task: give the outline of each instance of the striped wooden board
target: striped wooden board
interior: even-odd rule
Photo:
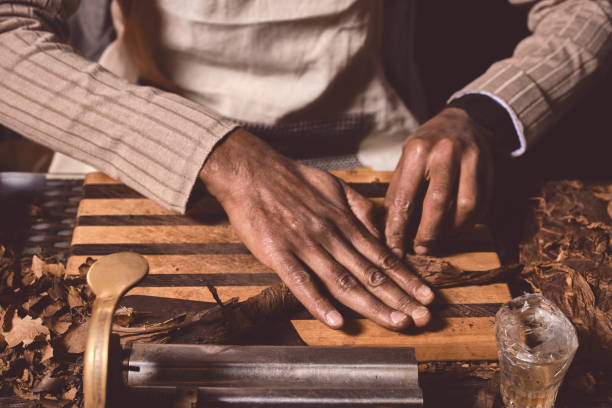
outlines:
[[[88,256],[95,258],[118,251],[132,251],[145,255],[150,265],[150,275],[127,294],[210,302],[215,301],[205,286],[214,285],[223,301],[236,297],[244,299],[257,294],[266,287],[279,282],[278,277],[269,269],[257,261],[240,241],[224,216],[220,206],[211,199],[205,200],[191,218],[174,213],[147,199],[128,187],[100,173],[91,173],[86,178],[72,243],[72,255],[68,262],[68,273],[78,273],[78,268]],[[494,337],[494,316],[501,303],[508,301],[511,297],[507,284],[499,283],[489,285],[442,289],[438,291],[437,302],[433,309],[437,319],[431,330],[406,334],[396,333],[382,328],[356,315],[348,324],[351,330],[339,331],[329,329],[306,313],[299,314],[292,322],[297,332],[306,343],[312,345],[345,345],[414,346],[419,361],[444,360],[472,360],[497,359]],[[454,253],[450,253],[444,258],[465,270],[485,270],[501,266],[486,226],[477,227],[453,243]],[[381,204],[391,173],[359,170],[334,173],[377,203]]]

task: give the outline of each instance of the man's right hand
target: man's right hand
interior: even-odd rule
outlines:
[[[294,294],[314,316],[333,329],[343,326],[343,318],[328,298],[329,294],[345,305],[380,325],[395,330],[405,329],[413,323],[417,326],[425,326],[430,319],[430,313],[425,306],[433,300],[433,292],[408,269],[381,241],[381,235],[372,221],[373,204],[343,182],[329,173],[302,165],[281,155],[260,139],[239,128],[218,145],[207,160],[200,174],[201,179],[210,193],[214,195],[224,208],[235,231],[254,256],[277,273]]]

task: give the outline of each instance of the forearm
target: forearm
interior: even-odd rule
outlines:
[[[235,126],[184,98],[152,88],[133,85],[113,75],[98,65],[78,56],[63,41],[66,19],[74,7],[74,1],[21,1],[0,3],[0,122],[33,140],[90,164],[124,182],[145,195],[176,211],[184,211],[187,201],[204,161],[216,143]]]
[[[532,34],[517,45],[512,57],[493,64],[488,71],[457,93],[453,97],[472,92],[486,94],[496,99],[508,109],[519,133],[523,135],[527,146],[554,123],[563,112],[570,108],[589,87],[610,62],[612,55],[612,7],[609,1],[567,0],[548,0],[538,2],[530,12],[529,25]]]

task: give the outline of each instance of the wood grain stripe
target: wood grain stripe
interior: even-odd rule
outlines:
[[[106,199],[110,198],[117,199],[127,199],[144,198],[144,196],[126,185],[122,184],[85,184],[83,190],[83,198],[88,199]],[[388,183],[368,182],[356,182],[347,184],[365,197],[384,197],[388,187]]]
[[[472,317],[472,318],[483,317],[494,317],[497,312],[503,303],[480,303],[478,304],[437,304],[433,305],[429,308],[436,319],[443,318]],[[341,306],[337,308],[345,319],[364,319],[363,316],[347,308]],[[313,320],[315,319],[304,307],[291,316],[293,320]]]
[[[91,215],[179,215],[176,212],[169,210],[152,200],[141,198],[136,199],[81,199],[78,211],[79,217]]]
[[[169,255],[191,255],[214,254],[250,254],[248,250],[242,243],[213,242],[215,243],[194,243],[172,244],[98,244],[78,244],[71,247],[72,254],[77,255],[98,256],[127,251],[134,252],[144,255],[156,255],[160,254]]]
[[[171,214],[167,215],[114,215],[92,216],[79,216],[77,220],[77,225],[82,226],[158,226],[175,225],[179,226],[186,225],[195,225],[208,224],[226,219],[225,216],[221,217],[220,215],[208,214],[197,219],[177,214]]]
[[[145,287],[162,287],[167,286],[171,287],[208,286],[269,286],[281,283],[281,281],[277,274],[272,272],[268,273],[236,273],[226,274],[222,273],[192,274],[148,274],[139,285]]]
[[[171,246],[179,248],[183,245],[215,242],[232,244],[241,242],[231,226],[227,223],[222,223],[215,225],[176,225],[98,226],[79,226],[74,229],[72,245],[80,245],[92,243],[102,244],[123,245],[129,246],[135,244],[143,245],[148,244],[155,244],[158,248],[162,244],[169,247]],[[496,252],[493,243],[489,241],[455,240],[449,240],[444,244],[452,249],[454,253],[485,252]],[[191,254],[192,246],[186,246],[184,252],[176,252],[178,249],[172,249],[173,253]],[[163,251],[158,253],[163,254],[168,252]]]
[[[418,361],[454,360],[497,360],[497,352],[494,338],[494,317],[466,318],[441,318],[440,327],[436,330],[414,332],[419,335],[392,332],[383,328],[368,320],[361,319],[347,321],[344,330],[332,330],[315,320],[291,320],[299,335],[308,345],[315,346],[381,346],[394,347],[407,346],[414,347]]]
[[[390,182],[392,175],[392,171],[376,171],[367,169],[344,170],[332,170],[330,173],[342,179],[346,182],[377,182],[386,183]],[[88,173],[85,180],[85,184],[122,184],[118,181],[110,177],[103,173],[97,172]]]
[[[230,286],[236,287],[243,286],[270,286],[282,283],[277,274],[271,272],[269,273],[232,273],[228,274],[218,273],[182,274],[151,274],[146,276],[139,286],[144,287],[165,287]],[[491,309],[486,306],[477,306],[480,305],[488,305],[493,304],[498,305],[498,303],[470,303],[463,304],[455,304],[456,308],[465,307],[467,311],[481,310],[477,313],[487,316],[491,315]],[[448,303],[441,303],[442,307],[450,306]],[[500,306],[497,306],[492,313],[494,314]]]
[[[501,303],[510,300],[511,296],[506,284],[491,284],[490,285],[447,288],[437,290],[436,304],[474,304]],[[148,286],[137,286],[128,293],[194,301],[214,302],[215,300],[205,286],[158,287]],[[258,294],[268,286],[215,286],[222,301],[227,301],[234,297],[238,297],[242,300]]]

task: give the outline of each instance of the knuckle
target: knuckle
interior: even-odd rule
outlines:
[[[474,142],[469,142],[465,145],[464,154],[465,156],[472,160],[478,160],[480,156],[480,149],[476,143]]]
[[[336,283],[339,289],[343,292],[347,292],[353,290],[358,286],[358,282],[357,281],[354,277],[347,273],[341,273],[337,276],[336,281]]]
[[[304,225],[303,221],[298,218],[294,217],[290,217],[286,222],[286,226],[287,225],[289,229],[296,232],[303,231],[304,227]]]
[[[427,156],[431,148],[430,144],[431,143],[422,138],[413,138],[406,142],[404,148],[404,152],[410,155],[415,158],[421,158]]]
[[[399,212],[403,213],[407,212],[410,208],[412,204],[411,200],[410,200],[405,197],[399,196],[401,197],[395,197],[392,202],[392,204],[396,211]]]
[[[385,271],[388,270],[393,270],[397,269],[400,265],[400,261],[398,258],[391,254],[385,254],[380,260],[379,264]]]
[[[438,188],[433,188],[432,190],[428,192],[429,194],[429,200],[428,200],[433,206],[438,207],[444,207],[448,199],[448,193],[446,189]]]
[[[453,137],[445,137],[438,142],[436,146],[436,150],[447,153],[453,153],[458,151],[463,148],[463,143],[460,139]]]
[[[472,213],[475,210],[476,206],[476,198],[474,197],[460,197],[457,202],[457,209],[462,212],[468,213]]]
[[[376,287],[380,286],[388,281],[388,277],[382,272],[378,269],[373,266],[369,266],[366,273],[368,285],[372,287]]]
[[[312,276],[307,272],[301,269],[294,269],[289,271],[289,278],[295,287],[302,288],[312,285]]]
[[[315,235],[321,237],[329,235],[334,229],[333,225],[330,221],[323,219],[316,219],[311,222],[310,228]]]

